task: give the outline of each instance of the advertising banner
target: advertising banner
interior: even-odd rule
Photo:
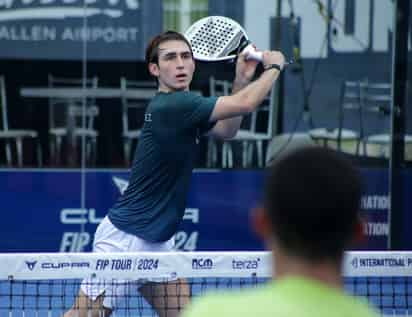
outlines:
[[[77,170],[45,170],[33,171],[5,170],[0,173],[0,198],[3,205],[2,220],[0,224],[0,252],[75,252],[91,250],[94,231],[109,209],[126,188],[128,183],[128,172],[124,170],[86,171],[85,208],[81,208],[81,173]],[[194,172],[186,210],[181,227],[176,235],[176,248],[183,251],[201,250],[206,251],[242,251],[263,250],[264,247],[250,226],[250,211],[261,202],[261,194],[264,178],[264,171],[218,171],[200,170]],[[362,216],[364,220],[365,243],[359,249],[386,250],[389,231],[388,218],[389,199],[388,194],[388,174],[386,169],[362,169],[365,179],[366,188],[361,202]],[[405,194],[405,223],[411,223],[410,207],[412,195]],[[405,171],[406,188],[412,188],[412,174],[409,170]],[[412,248],[412,235],[405,230],[405,241]]]
[[[145,45],[151,37],[162,31],[162,0],[106,0],[102,1],[92,0],[7,0],[0,3],[0,58],[35,59],[80,60],[84,58],[92,60],[144,60],[144,53]]]

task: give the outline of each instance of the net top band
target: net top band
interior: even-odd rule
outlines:
[[[118,279],[173,278],[222,277],[272,277],[272,254],[268,252],[170,252],[164,253],[156,252],[144,253],[139,253],[14,253],[0,254],[0,279],[27,280],[58,279],[81,279],[87,277]],[[369,252],[357,251],[345,253],[342,274],[346,277],[392,277],[396,276],[403,277],[408,276],[412,277],[412,252],[391,252],[387,251],[377,252]]]

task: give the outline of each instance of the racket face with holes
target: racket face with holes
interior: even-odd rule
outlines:
[[[201,19],[194,23],[184,34],[191,44],[194,56],[195,59],[203,61],[216,61],[229,60],[235,58],[241,48],[249,44],[247,36],[243,28],[238,23],[231,19],[220,16],[209,16]]]

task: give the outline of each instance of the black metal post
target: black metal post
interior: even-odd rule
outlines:
[[[274,111],[274,118],[272,118],[274,124],[272,126],[273,128],[272,135],[274,135],[282,133],[284,129],[283,125],[284,107],[284,75],[282,71],[276,84],[277,86],[275,91],[276,105],[277,103],[276,111]],[[275,34],[274,49],[280,50],[281,46],[282,23],[281,22],[282,4],[282,0],[277,0],[277,6],[275,24]]]
[[[402,170],[404,159],[404,154],[405,118],[407,79],[408,53],[408,40],[409,18],[410,0],[395,0],[394,19],[393,53],[392,68],[392,96],[391,107],[392,111],[391,122],[391,147],[389,179],[389,192],[390,204],[388,216],[389,227],[388,248],[391,250],[401,250],[405,247],[404,236],[404,215],[405,211],[404,200],[404,188]]]

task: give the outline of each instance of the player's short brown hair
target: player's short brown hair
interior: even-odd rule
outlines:
[[[185,36],[180,33],[173,31],[166,31],[164,32],[159,34],[153,38],[151,40],[148,45],[146,49],[145,58],[146,64],[149,65],[149,63],[158,63],[158,49],[160,44],[164,42],[173,40],[182,41],[186,43],[190,50],[193,57],[193,53],[190,42],[187,40]]]

